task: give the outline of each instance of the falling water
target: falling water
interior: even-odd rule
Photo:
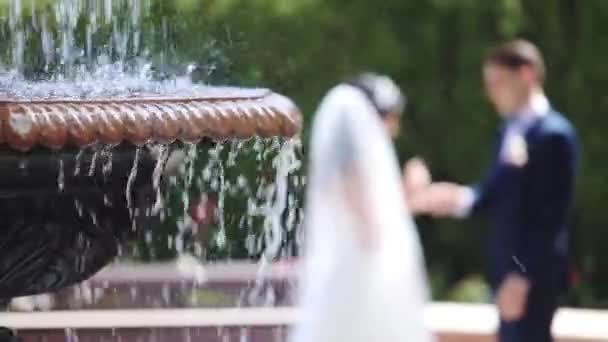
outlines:
[[[157,149],[157,153],[158,155],[156,164],[153,173],[153,187],[156,194],[156,199],[152,211],[153,214],[160,212],[164,203],[163,202],[160,184],[162,173],[164,169],[166,163],[169,156],[169,150],[168,146],[164,145],[160,145]]]
[[[113,155],[111,147],[105,147],[102,149],[102,153],[104,157],[104,161],[102,167],[102,172],[104,179],[108,179],[111,173],[112,169],[112,164],[113,166],[112,159]]]
[[[216,187],[218,194],[218,213],[219,229],[216,238],[215,243],[219,248],[223,248],[226,243],[226,229],[224,217],[225,191],[226,193],[225,170],[222,161],[218,161],[218,173],[219,177],[218,182]],[[221,148],[219,147],[223,145],[218,145],[218,151],[215,158],[219,158],[219,153],[223,147]]]
[[[78,176],[80,174],[82,159],[86,150],[85,149],[81,149],[77,154],[75,158],[74,175],[74,176]]]
[[[59,79],[86,76],[83,72],[86,68],[115,60],[124,71],[130,56],[139,56],[143,53],[141,47],[145,44],[142,40],[143,22],[150,15],[151,1],[147,0],[58,0],[53,2],[52,11],[47,11],[44,5],[37,7],[34,1],[28,4],[32,12],[26,14],[24,5],[21,0],[10,0],[8,21],[11,46],[10,56],[12,65],[20,72],[24,70],[26,57],[32,54],[40,54],[44,63],[41,70],[58,70],[53,76]],[[81,22],[86,22],[84,39],[78,39],[79,27]],[[129,16],[119,15],[128,12]],[[25,20],[29,14],[31,20]]]
[[[263,191],[265,194],[265,204],[252,213],[264,216],[264,233],[262,236],[265,248],[259,261],[258,273],[254,283],[254,287],[249,295],[249,302],[258,303],[262,300],[261,304],[266,305],[274,305],[274,295],[272,288],[264,287],[265,279],[272,263],[279,255],[280,248],[285,240],[284,235],[285,228],[282,223],[282,216],[287,209],[289,216],[295,208],[287,208],[288,184],[288,177],[299,169],[301,165],[296,155],[296,148],[299,142],[295,140],[289,140],[281,146],[278,154],[273,160],[273,166],[276,171],[275,182],[267,186]]]
[[[59,191],[63,191],[65,186],[65,179],[64,162],[62,158],[60,158],[59,161],[59,172],[58,174],[57,183]]]
[[[98,150],[97,152],[96,150],[93,154],[89,169],[88,174],[89,177],[95,176],[94,175],[96,168],[97,161],[99,154]]]
[[[133,207],[133,200],[132,198],[133,194],[133,190],[132,188],[136,179],[140,160],[141,152],[141,148],[137,148],[135,154],[133,161],[133,165],[129,174],[127,183],[126,192],[127,205],[132,218],[134,216],[136,208]]]
[[[25,40],[25,34],[22,27],[22,9],[21,0],[13,0],[10,2],[9,19],[9,26],[10,30],[13,34],[12,45],[12,64],[19,72],[23,69],[25,46],[24,48]]]

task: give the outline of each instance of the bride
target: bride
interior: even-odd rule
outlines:
[[[310,170],[306,207],[305,242],[299,297],[299,317],[290,337],[290,342],[379,342],[432,341],[431,334],[426,330],[423,320],[423,308],[429,297],[422,253],[414,222],[408,210],[395,154],[389,137],[398,135],[399,119],[405,101],[399,89],[388,77],[365,73],[354,81],[336,86],[328,93],[317,111],[312,130]],[[423,175],[413,178],[406,175],[408,187],[424,186],[428,180]]]

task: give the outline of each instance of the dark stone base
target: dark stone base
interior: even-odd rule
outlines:
[[[0,327],[0,342],[20,342],[23,340],[19,337],[15,336],[14,332],[8,328],[4,328]]]
[[[104,172],[104,158],[92,151],[86,151],[76,158],[77,152],[32,151],[27,153],[0,150],[0,218],[0,302],[10,298],[54,291],[85,280],[109,263],[116,256],[119,244],[134,234],[134,229],[139,218],[128,209],[126,191],[130,172],[133,167],[135,151],[130,147],[116,148],[109,157],[112,161],[112,170]],[[153,161],[146,152],[139,159],[137,176],[132,183],[130,196],[132,207],[143,213],[154,197],[151,189]],[[63,166],[61,171],[60,160]]]

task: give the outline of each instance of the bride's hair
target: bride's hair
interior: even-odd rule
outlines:
[[[405,109],[406,99],[398,86],[387,76],[368,72],[359,75],[349,80],[345,83],[357,88],[361,90],[372,104],[382,118],[390,114],[397,115],[401,115]]]

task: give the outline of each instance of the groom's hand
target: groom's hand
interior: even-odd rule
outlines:
[[[496,301],[501,318],[507,322],[521,319],[525,313],[526,304],[530,285],[528,280],[520,275],[516,274],[509,274],[503,282],[497,294]]]
[[[437,217],[448,217],[455,216],[456,214],[463,205],[466,194],[467,188],[458,184],[443,182],[430,184],[426,189],[415,194],[409,202],[408,202],[412,208],[412,212],[427,214]]]

